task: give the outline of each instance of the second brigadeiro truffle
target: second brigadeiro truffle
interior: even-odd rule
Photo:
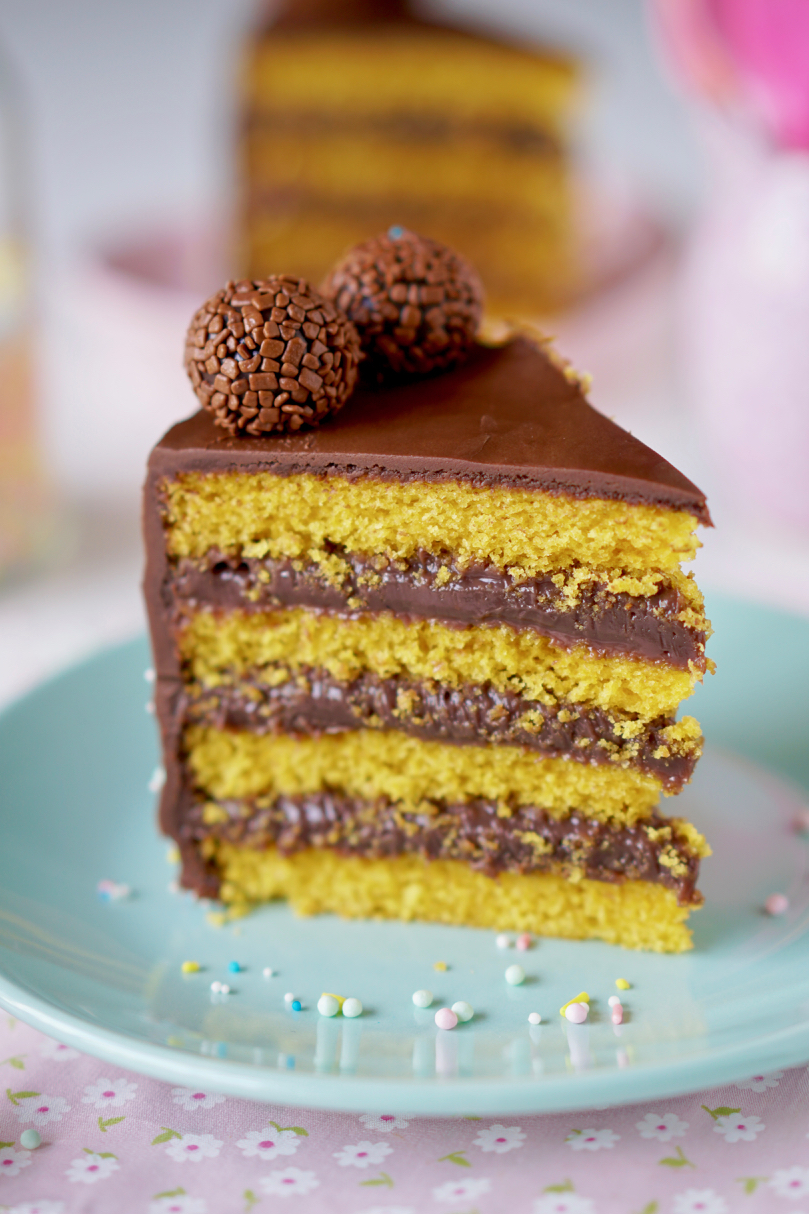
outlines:
[[[363,378],[373,382],[426,374],[450,368],[463,360],[472,346],[481,320],[484,296],[481,282],[474,270],[463,258],[446,246],[396,226],[385,234],[355,246],[327,277],[320,290],[348,316],[358,330],[365,358],[362,367]]]

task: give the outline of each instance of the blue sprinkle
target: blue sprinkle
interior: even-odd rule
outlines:
[[[302,1004],[300,1000],[294,999],[291,1004],[292,1011],[298,1011],[302,1010]]]
[[[286,1067],[289,1069],[295,1069],[295,1060],[294,1056],[289,1056],[289,1054],[286,1058]]]
[[[240,964],[236,961],[230,961],[227,968],[230,973],[238,973],[242,970]]]
[[[388,236],[392,239],[396,240],[402,238],[406,230],[401,225],[393,225],[388,230]]]

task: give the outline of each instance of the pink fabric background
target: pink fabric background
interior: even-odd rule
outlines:
[[[279,1210],[315,1214],[607,1214],[805,1214],[809,1211],[809,1075],[804,1067],[654,1104],[549,1116],[441,1120],[330,1113],[257,1104],[172,1087],[79,1055],[4,1015],[0,1019],[0,1143],[0,1209],[17,1214],[137,1214],[236,1214]],[[20,1149],[20,1133],[35,1124],[44,1144],[30,1153]]]

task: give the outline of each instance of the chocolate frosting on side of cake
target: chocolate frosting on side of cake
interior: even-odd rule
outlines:
[[[511,576],[493,566],[475,565],[454,571],[449,581],[436,580],[447,563],[425,551],[410,561],[378,570],[378,562],[357,554],[342,554],[351,571],[341,587],[327,582],[316,564],[300,570],[292,560],[231,557],[212,549],[203,560],[181,559],[171,563],[163,595],[167,605],[173,600],[175,608],[254,611],[299,606],[354,618],[364,613],[386,611],[405,618],[430,619],[452,626],[507,624],[516,629],[534,629],[565,647],[579,642],[604,655],[623,654],[687,669],[690,663],[704,671],[706,631],[687,627],[676,618],[684,606],[675,587],[665,586],[651,598],[611,593],[596,582],[579,587],[577,600],[571,605],[550,574],[515,584]]]
[[[504,872],[534,873],[579,871],[582,877],[616,883],[628,879],[649,881],[675,890],[681,904],[700,905],[701,897],[695,890],[700,861],[677,836],[676,824],[657,816],[631,827],[612,827],[575,812],[561,821],[534,807],[521,808],[508,818],[499,816],[497,803],[483,800],[438,807],[437,812],[403,815],[398,805],[387,802],[368,802],[327,793],[277,797],[269,807],[243,801],[195,802],[189,793],[179,837],[184,854],[210,837],[246,847],[263,848],[274,845],[286,855],[311,847],[330,848],[344,855],[387,857],[416,853],[428,859],[458,859],[492,877]],[[204,824],[204,806],[214,804],[224,820],[216,825]],[[205,874],[190,869],[183,878],[195,888]]]
[[[244,730],[259,734],[282,733],[310,736],[369,728],[396,730],[424,740],[463,745],[495,744],[524,747],[550,758],[565,757],[582,763],[631,765],[657,778],[668,791],[677,791],[691,778],[700,748],[686,754],[675,754],[662,731],[672,719],[657,720],[628,747],[608,715],[599,709],[560,713],[556,708],[523,698],[512,692],[499,692],[489,686],[452,687],[366,673],[350,683],[341,682],[322,670],[309,670],[274,687],[248,676],[234,685],[223,684],[212,688],[186,685],[172,701],[169,710],[178,718],[180,731],[188,724],[201,724],[219,729]],[[530,711],[530,727],[524,720]]]

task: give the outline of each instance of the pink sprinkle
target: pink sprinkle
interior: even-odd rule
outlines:
[[[773,893],[767,897],[764,906],[767,913],[773,916],[779,916],[785,914],[789,907],[789,900],[784,894],[778,893]]]
[[[516,947],[518,950],[525,951],[531,947],[532,943],[532,938],[527,932],[519,936],[516,941]]]
[[[440,1008],[435,1015],[435,1022],[437,1026],[442,1029],[449,1030],[453,1029],[457,1026],[458,1018],[456,1014],[449,1008]]]
[[[568,1021],[578,1024],[583,1023],[587,1018],[589,1009],[587,1004],[583,1003],[573,1002],[566,1007],[565,1016]]]
[[[623,1008],[620,1003],[613,1006],[611,1018],[613,1024],[621,1024],[623,1019]]]

